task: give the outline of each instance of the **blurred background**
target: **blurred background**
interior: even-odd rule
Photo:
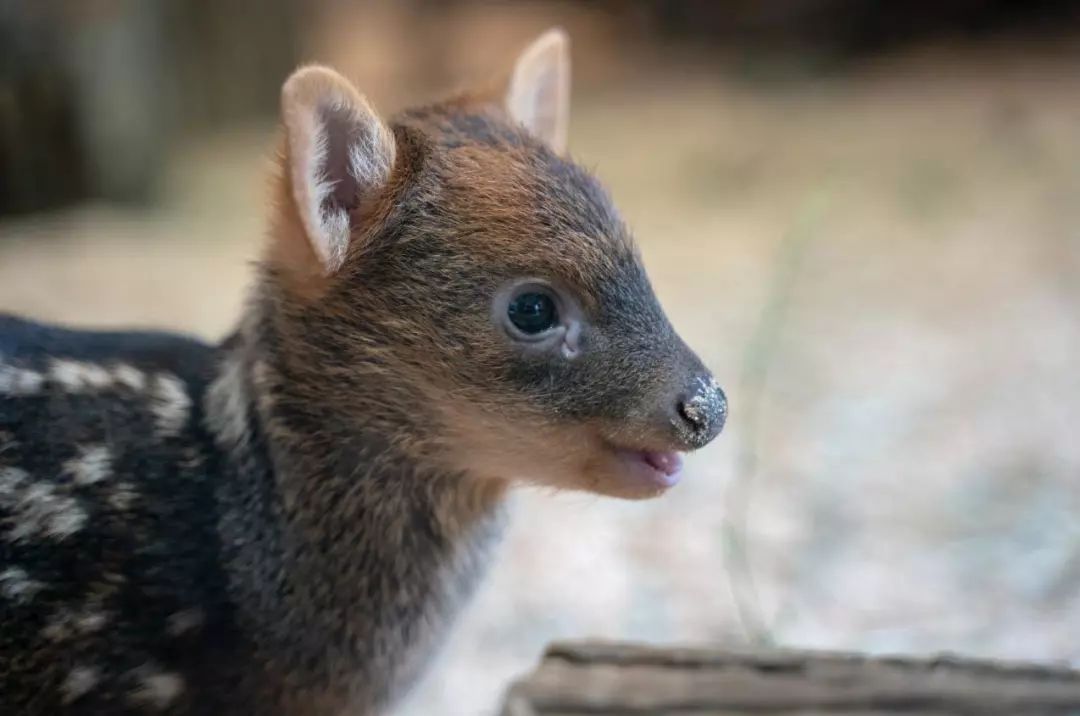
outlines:
[[[337,1],[0,0],[0,310],[85,326],[167,326],[216,341],[232,327],[262,238],[279,84],[298,62],[317,60],[337,66],[385,111],[506,71],[520,46],[553,23],[570,30],[575,66],[571,153],[605,180],[636,233],[661,300],[678,328],[716,372],[732,401],[730,426],[719,440],[691,458],[683,484],[661,499],[643,504],[523,491],[496,564],[429,677],[398,713],[472,715],[492,712],[509,679],[529,669],[548,640],[594,636],[667,643],[766,644],[889,652],[962,651],[973,655],[1080,662],[1080,40],[1080,3],[994,0],[727,0],[595,0],[591,2]]]

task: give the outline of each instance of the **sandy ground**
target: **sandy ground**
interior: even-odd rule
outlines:
[[[639,238],[658,293],[681,332],[715,370],[732,402],[731,426],[717,442],[691,458],[685,482],[659,501],[629,504],[576,495],[517,494],[514,523],[492,572],[424,685],[400,708],[400,714],[489,714],[510,677],[527,670],[550,639],[595,636],[669,642],[741,644],[752,638],[788,645],[892,651],[952,650],[1016,658],[1080,660],[1080,370],[1080,81],[1075,54],[958,55],[929,52],[866,68],[853,76],[762,89],[698,73],[656,74],[578,98],[572,134],[574,153],[608,182]],[[248,131],[218,136],[177,157],[165,207],[140,215],[91,206],[57,216],[0,224],[0,309],[87,325],[165,325],[217,338],[232,325],[261,235],[267,133]]]

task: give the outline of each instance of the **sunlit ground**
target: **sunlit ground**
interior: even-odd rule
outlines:
[[[489,578],[454,633],[436,670],[401,712],[472,715],[491,711],[509,678],[528,669],[550,639],[589,636],[736,645],[758,636],[785,645],[890,651],[956,650],[1000,657],[1080,660],[1080,436],[1080,84],[1075,53],[927,51],[865,68],[852,76],[761,88],[698,72],[656,70],[576,100],[572,150],[607,182],[639,238],[656,288],[677,327],[714,369],[732,399],[730,427],[716,443],[691,458],[685,482],[659,501],[631,504],[573,495],[518,494],[513,527]],[[140,215],[89,206],[57,216],[0,225],[0,309],[87,325],[164,325],[218,339],[234,322],[261,236],[269,132],[252,130],[213,137],[176,157],[165,207]]]

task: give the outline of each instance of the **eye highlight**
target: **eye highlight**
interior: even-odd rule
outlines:
[[[558,323],[559,319],[558,311],[554,299],[547,293],[533,289],[522,292],[511,298],[507,306],[507,317],[514,326],[523,333],[529,335],[536,335],[549,330]]]

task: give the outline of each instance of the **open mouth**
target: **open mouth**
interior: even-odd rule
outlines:
[[[625,471],[627,479],[652,489],[665,490],[677,484],[681,476],[683,463],[682,456],[676,451],[650,451],[616,448],[615,453],[625,465]]]

